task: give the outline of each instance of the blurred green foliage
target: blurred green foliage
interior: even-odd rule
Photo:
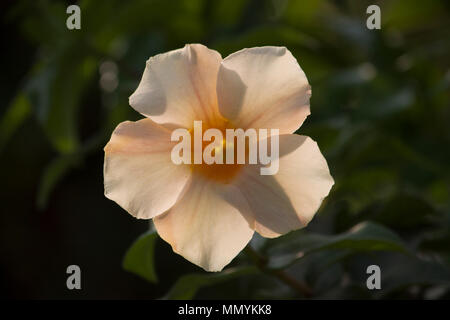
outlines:
[[[154,230],[149,230],[144,234],[137,239],[130,248],[127,252],[124,258],[123,264],[123,268],[128,271],[132,272],[138,275],[151,282],[157,282],[157,277],[155,269],[154,254],[155,242],[158,236]]]
[[[304,294],[289,283],[289,278],[306,285],[312,298],[450,298],[450,40],[450,4],[446,0],[340,1],[253,0],[105,1],[81,1],[81,30],[68,30],[65,25],[67,1],[17,1],[2,10],[6,48],[3,61],[0,124],[0,149],[2,191],[1,255],[3,295],[16,297],[39,298],[80,298],[65,291],[62,271],[69,262],[83,261],[88,285],[81,297],[166,298],[302,298]],[[207,274],[178,257],[152,233],[147,233],[136,241],[124,258],[123,268],[151,281],[161,280],[154,285],[119,269],[125,248],[149,226],[126,216],[119,207],[103,197],[102,180],[103,148],[115,126],[122,121],[141,117],[128,106],[128,98],[137,85],[149,56],[198,42],[219,51],[223,57],[242,48],[267,45],[286,46],[298,60],[312,86],[311,115],[298,131],[317,141],[327,160],[336,183],[321,209],[308,227],[273,240],[266,240],[256,236],[252,241],[253,251],[242,252],[228,269],[218,274]],[[380,265],[382,272],[382,290],[371,291],[366,288],[366,267],[373,264]],[[381,7],[382,30],[367,30],[366,25],[366,7],[376,3]],[[37,262],[28,268],[29,259]]]

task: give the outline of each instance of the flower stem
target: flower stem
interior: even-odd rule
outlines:
[[[265,273],[273,276],[277,278],[284,283],[302,295],[308,298],[312,296],[312,291],[310,287],[306,284],[296,279],[287,273],[283,270],[279,269],[269,269],[267,266],[268,258],[262,255],[256,251],[248,244],[244,250],[247,255],[253,260],[256,265],[261,271]]]

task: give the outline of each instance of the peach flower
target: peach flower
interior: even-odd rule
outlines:
[[[175,252],[208,271],[220,271],[247,245],[255,231],[264,237],[273,238],[303,227],[311,220],[334,183],[325,160],[316,143],[310,137],[292,134],[299,128],[310,113],[309,100],[311,92],[306,76],[291,53],[284,47],[259,47],[240,50],[223,59],[219,53],[199,44],[192,44],[180,49],[157,55],[149,59],[139,86],[129,99],[130,105],[146,118],[135,122],[126,121],[118,125],[105,148],[104,173],[105,196],[114,201],[136,218],[153,219],[158,235],[171,245]],[[260,165],[203,164],[191,165],[186,164],[176,165],[171,160],[171,150],[179,142],[171,141],[171,132],[177,128],[192,129],[194,120],[201,120],[204,127],[221,129],[230,128],[279,129],[279,171],[274,175],[260,175]]]

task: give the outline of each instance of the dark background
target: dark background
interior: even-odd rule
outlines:
[[[0,291],[3,298],[26,299],[103,299],[158,298],[164,296],[178,279],[184,279],[190,289],[200,282],[184,274],[200,274],[202,286],[195,298],[299,298],[304,297],[269,273],[260,271],[229,279],[220,274],[211,277],[177,255],[161,240],[156,240],[154,261],[159,281],[152,284],[121,267],[125,252],[137,237],[148,229],[148,222],[136,220],[103,195],[103,148],[115,126],[123,120],[135,120],[141,117],[128,104],[128,98],[137,86],[147,59],[153,55],[182,47],[187,43],[202,43],[226,56],[242,48],[265,45],[286,46],[298,60],[312,85],[311,114],[298,132],[317,141],[328,162],[336,184],[309,227],[269,242],[256,238],[253,245],[261,254],[274,259],[301,251],[311,243],[332,243],[287,266],[283,271],[314,289],[312,298],[425,299],[450,298],[450,89],[450,3],[444,0],[340,1],[256,1],[252,0],[128,1],[81,1],[81,30],[68,30],[66,9],[70,1],[1,1],[2,45],[0,101]],[[381,265],[383,290],[370,291],[365,287],[366,267],[371,264]],[[66,289],[66,267],[72,264],[80,265],[82,272],[82,291]],[[372,3],[381,7],[382,30],[368,30],[366,9]],[[366,220],[377,227],[354,235],[349,229]],[[242,252],[231,266],[251,266],[252,260]],[[190,290],[181,288],[182,295]]]

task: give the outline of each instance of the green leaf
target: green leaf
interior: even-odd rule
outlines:
[[[383,20],[389,23],[392,28],[397,28],[401,30],[414,30],[418,25],[422,25],[433,19],[438,22],[446,12],[444,2],[440,1],[430,1],[426,2],[418,0],[401,0],[399,1],[395,1],[386,6],[386,10],[382,9],[384,15]],[[404,10],[407,6],[408,10]]]
[[[403,256],[398,256],[398,257],[391,259],[385,267],[382,266],[382,271],[383,277],[382,281],[383,285],[381,294],[386,294],[392,291],[413,285],[445,285],[450,287],[450,268],[439,261],[427,260],[423,260],[415,257]]]
[[[284,241],[281,237],[279,244],[272,247],[268,250],[270,258],[269,267],[274,268],[282,268],[289,265],[311,253],[326,250],[351,250],[352,252],[371,251],[393,251],[409,253],[402,240],[394,233],[381,225],[371,222],[364,222],[355,226],[348,231],[342,234],[334,236],[330,236],[317,234],[300,233],[294,234]]]
[[[79,163],[81,157],[76,155],[63,155],[58,157],[51,161],[49,165],[45,169],[40,182],[38,190],[37,201],[37,206],[39,210],[45,209],[49,198],[51,193],[57,185],[69,171]]]
[[[157,277],[155,269],[154,261],[154,257],[155,243],[158,236],[155,231],[148,231],[139,237],[131,246],[128,250],[124,258],[122,265],[124,269],[141,277],[152,283],[157,282]]]
[[[69,47],[64,49],[61,53],[45,63],[39,63],[34,67],[35,71],[31,76],[26,88],[27,92],[31,98],[37,117],[53,147],[63,154],[69,154],[76,151],[80,146],[77,118],[79,109],[81,108],[81,99],[85,90],[91,82],[95,74],[96,60],[85,53],[77,51],[76,44],[73,44]]]
[[[353,256],[346,264],[347,272],[352,275],[352,279],[353,287],[359,287],[367,291],[366,282],[368,276],[365,272],[365,266],[375,264],[379,266],[381,270],[381,290],[372,291],[370,295],[372,299],[388,299],[406,297],[410,297],[421,298],[424,289],[429,286],[445,286],[450,288],[450,270],[441,258],[439,258],[435,255],[429,255],[422,253],[416,256],[410,255],[401,255],[390,252],[380,252],[369,255],[365,254]],[[413,285],[416,290],[408,290],[408,288],[413,289]],[[411,292],[417,290],[415,293]]]
[[[20,93],[13,100],[11,104],[2,118],[0,122],[0,151],[1,151],[14,133],[23,122],[27,119],[31,112],[31,107],[29,99],[24,94]]]
[[[374,218],[377,222],[395,229],[416,229],[420,227],[424,228],[430,226],[433,218],[437,219],[440,215],[426,199],[412,194],[404,193],[400,193],[392,197],[377,214]],[[406,215],[408,218],[404,219]]]
[[[198,273],[185,275],[179,278],[168,293],[162,299],[183,300],[192,299],[200,288],[224,282],[238,277],[257,273],[259,272],[257,268],[253,266],[246,266],[244,267],[240,267],[227,269],[219,273]]]
[[[83,146],[73,153],[65,155],[64,154],[57,157],[50,162],[44,170],[39,184],[37,198],[37,206],[39,210],[44,210],[51,195],[51,194],[61,180],[74,168],[80,165],[88,154],[93,152],[97,152],[98,148],[103,144],[104,139],[101,134],[94,135],[84,143]]]

